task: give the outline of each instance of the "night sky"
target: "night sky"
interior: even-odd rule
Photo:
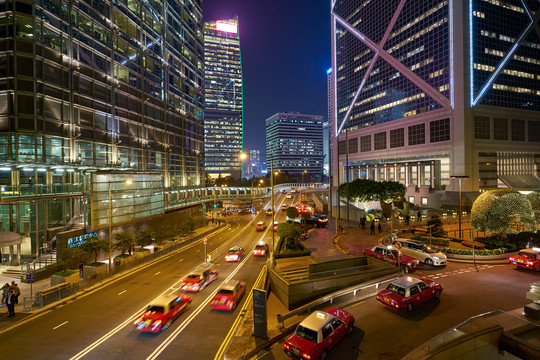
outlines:
[[[297,111],[304,114],[321,115],[326,119],[328,111],[326,70],[331,66],[330,0],[203,0],[203,11],[204,21],[233,18],[238,15],[244,86],[244,150],[258,149],[265,153],[265,119],[278,112]]]

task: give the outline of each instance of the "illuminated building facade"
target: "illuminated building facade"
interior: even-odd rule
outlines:
[[[335,123],[331,134],[339,139],[333,148],[339,152],[339,161],[332,166],[342,180],[360,178],[401,181],[406,187],[408,200],[421,207],[456,206],[459,180],[451,176],[469,176],[462,182],[470,205],[480,191],[499,188],[511,188],[519,190],[540,190],[540,34],[538,30],[540,2],[532,0],[495,1],[491,0],[442,0],[369,2],[345,0],[332,2],[332,67],[334,71]]]
[[[323,116],[301,114],[297,112],[289,112],[285,113],[277,113],[266,119],[266,153],[273,155],[273,170],[296,176],[300,181],[304,173],[304,180],[321,180],[323,169]],[[270,160],[270,156],[267,156],[268,165]]]
[[[2,193],[0,208],[1,230],[18,232],[30,240],[23,244],[23,255],[37,255],[54,233],[65,230],[78,222],[91,230],[107,228],[109,215],[114,215],[117,224],[163,213],[166,200],[163,191],[204,186],[203,119],[204,94],[203,89],[203,28],[201,4],[198,0],[172,1],[101,0],[96,1],[34,0],[9,0],[0,3],[0,100],[0,182]],[[122,180],[133,176],[135,184],[123,193],[125,184]],[[144,198],[134,193],[145,188]],[[107,209],[110,201],[114,202],[112,212]],[[107,197],[109,182],[113,188]]]
[[[211,177],[226,176],[241,177],[242,163],[238,155],[242,151],[243,143],[243,89],[240,41],[238,30],[238,18],[233,19],[204,22],[205,66],[205,90],[206,94],[205,115],[205,153],[206,171]]]

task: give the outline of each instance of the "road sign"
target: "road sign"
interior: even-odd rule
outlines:
[[[35,281],[35,274],[33,273],[28,273],[26,276],[27,283],[34,283]]]
[[[384,237],[382,241],[383,245],[387,246],[391,245],[392,241],[391,242],[391,238],[386,237],[385,239]]]
[[[207,244],[208,239],[206,238],[208,237],[203,237],[203,243],[206,244]]]
[[[401,249],[403,246],[403,245],[400,241],[396,241],[395,243],[394,241],[394,245],[397,249]]]

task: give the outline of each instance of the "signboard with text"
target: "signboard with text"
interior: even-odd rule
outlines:
[[[253,335],[260,338],[268,339],[267,330],[267,319],[266,296],[266,291],[253,288],[253,308],[254,320]]]

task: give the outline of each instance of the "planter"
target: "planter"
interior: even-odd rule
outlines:
[[[94,276],[97,274],[107,273],[107,268],[106,264],[104,264],[99,266],[88,265],[84,267],[83,272],[83,277],[86,278]]]
[[[79,281],[80,280],[78,271],[72,275],[66,276],[52,275],[50,285],[53,286],[64,283],[75,283]]]
[[[120,255],[114,258],[114,266],[120,266],[128,263],[132,261],[133,260],[133,256],[129,255]]]
[[[150,250],[148,249],[139,249],[135,251],[133,255],[134,258],[140,258],[146,256],[150,254]]]
[[[499,260],[506,259],[510,256],[517,254],[515,253],[504,253],[506,254],[494,255],[487,256],[485,255],[475,255],[475,259],[479,261]],[[474,256],[470,255],[450,254],[446,254],[447,258],[449,259],[468,260],[472,260]]]

